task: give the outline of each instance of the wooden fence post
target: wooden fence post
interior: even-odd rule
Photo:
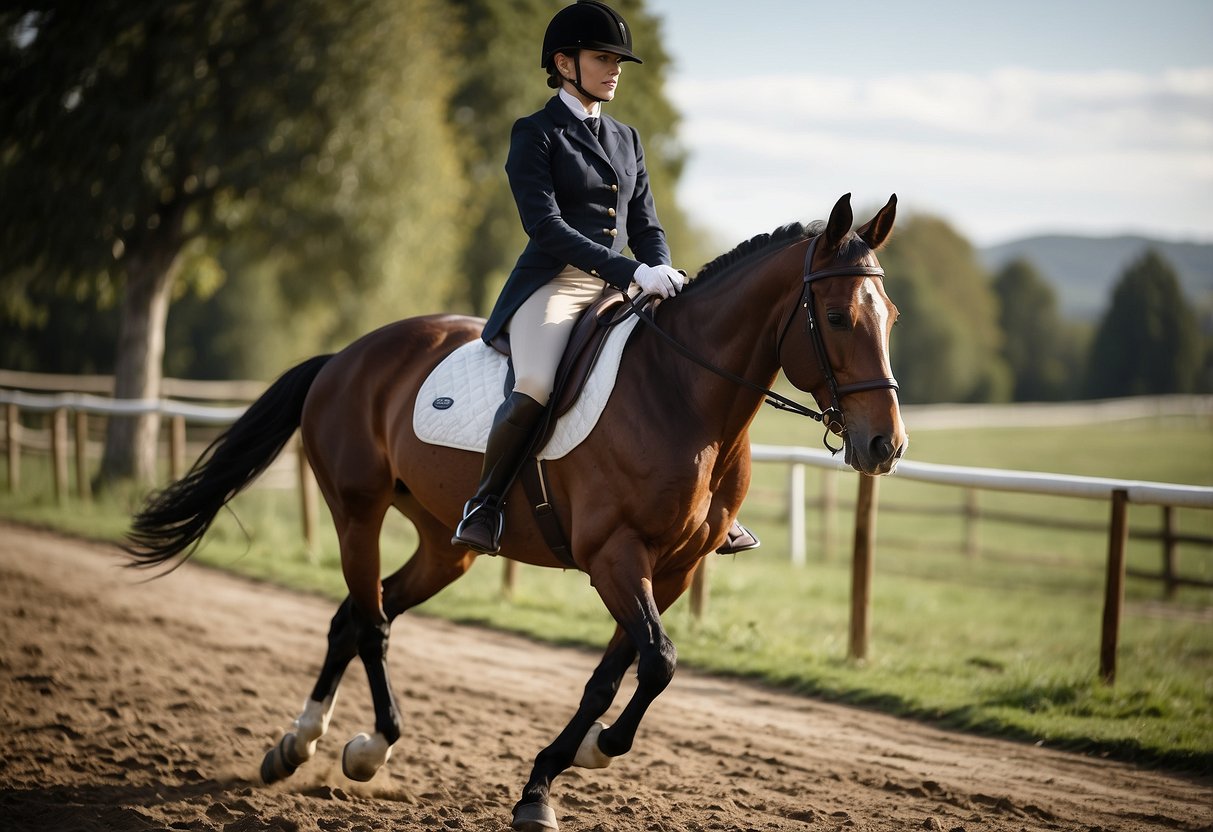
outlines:
[[[170,472],[171,478],[174,482],[180,480],[186,473],[186,424],[185,417],[181,415],[173,415],[170,422]]]
[[[690,600],[691,610],[694,621],[701,622],[706,614],[708,599],[708,583],[707,579],[709,556],[701,559],[694,572],[692,582]]]
[[[1100,652],[1100,674],[1102,682],[1109,686],[1114,683],[1116,674],[1116,656],[1120,623],[1124,604],[1124,587],[1126,570],[1125,553],[1128,534],[1127,513],[1128,493],[1125,489],[1113,490],[1108,552],[1107,569]]]
[[[965,537],[965,553],[967,558],[974,559],[978,557],[980,550],[980,534],[979,530],[980,510],[978,495],[978,490],[974,488],[966,488],[964,492],[965,500],[964,513]]]
[[[504,558],[503,563],[502,586],[501,592],[504,599],[508,601],[513,599],[517,581],[518,563],[512,559]]]
[[[801,463],[792,463],[789,467],[788,494],[789,547],[792,566],[804,567],[806,559],[805,526],[805,465]]]
[[[1177,577],[1177,551],[1176,526],[1173,507],[1168,505],[1162,507],[1162,543],[1163,547],[1162,568],[1164,587],[1164,597],[1168,600],[1173,600],[1176,594],[1178,586]]]
[[[19,408],[14,402],[6,405],[6,435],[8,479],[9,491],[14,494],[18,492],[20,481],[20,453],[21,427],[19,421]]]
[[[53,486],[56,500],[60,505],[66,502],[70,488],[69,479],[67,410],[63,408],[58,408],[53,411],[51,418],[52,427],[51,436],[52,466]]]
[[[852,590],[849,647],[849,657],[854,660],[863,660],[867,658],[870,629],[869,617],[875,542],[878,488],[878,478],[861,474],[859,478],[859,488],[855,514],[855,531],[852,570]]]
[[[82,409],[75,412],[74,429],[75,461],[77,488],[77,494],[80,500],[87,502],[91,500],[91,485],[88,464],[88,413]]]
[[[318,489],[314,474],[311,469],[301,437],[296,442],[298,475],[300,491],[302,530],[309,559],[314,564],[318,558],[316,547],[316,529],[318,506]]]

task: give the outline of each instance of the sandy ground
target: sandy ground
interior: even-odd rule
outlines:
[[[223,575],[192,564],[161,580],[141,584],[109,548],[0,524],[0,830],[116,830],[343,832],[390,830],[504,830],[535,753],[563,727],[597,658],[584,651],[550,648],[516,637],[406,615],[394,625],[391,665],[407,728],[386,768],[367,784],[352,783],[340,774],[339,752],[350,735],[370,728],[371,714],[363,672],[352,665],[330,729],[315,758],[287,782],[265,788],[256,777],[262,756],[297,713],[319,667],[332,603]],[[1213,781],[1180,777],[1026,745],[955,734],[857,709],[835,706],[684,670],[650,712],[634,751],[604,771],[569,771],[554,787],[557,815],[565,832],[720,830],[1006,830],[1213,830]]]

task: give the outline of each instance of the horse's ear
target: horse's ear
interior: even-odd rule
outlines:
[[[887,204],[867,223],[857,230],[857,235],[873,250],[880,248],[887,240],[892,231],[896,213],[897,196],[893,194]]]
[[[842,196],[836,203],[832,210],[823,236],[827,249],[836,249],[849,232],[853,221],[853,213],[850,203],[851,193]]]

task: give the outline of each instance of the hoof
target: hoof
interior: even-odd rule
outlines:
[[[344,748],[342,758],[342,769],[345,776],[353,781],[366,782],[372,779],[377,772],[387,760],[391,752],[391,747],[380,733],[370,736],[361,732],[350,740]]]
[[[512,829],[516,832],[544,832],[548,830],[558,830],[558,825],[555,813],[546,803],[528,803],[515,808],[513,818]]]
[[[595,722],[587,732],[581,743],[573,762],[574,766],[591,769],[604,768],[610,765],[612,758],[601,751],[597,741],[599,736],[606,726],[599,722]]]
[[[296,753],[296,734],[287,732],[282,738],[279,743],[269,750],[263,759],[260,770],[260,774],[264,783],[271,784],[287,778],[293,774],[301,764],[307,760],[312,755],[302,756]]]

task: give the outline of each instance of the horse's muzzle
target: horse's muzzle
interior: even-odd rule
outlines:
[[[899,442],[887,435],[881,434],[873,435],[861,444],[856,442],[857,434],[852,432],[847,436],[845,462],[861,473],[875,476],[891,473],[895,470],[897,463],[904,454],[909,441],[903,434]]]

